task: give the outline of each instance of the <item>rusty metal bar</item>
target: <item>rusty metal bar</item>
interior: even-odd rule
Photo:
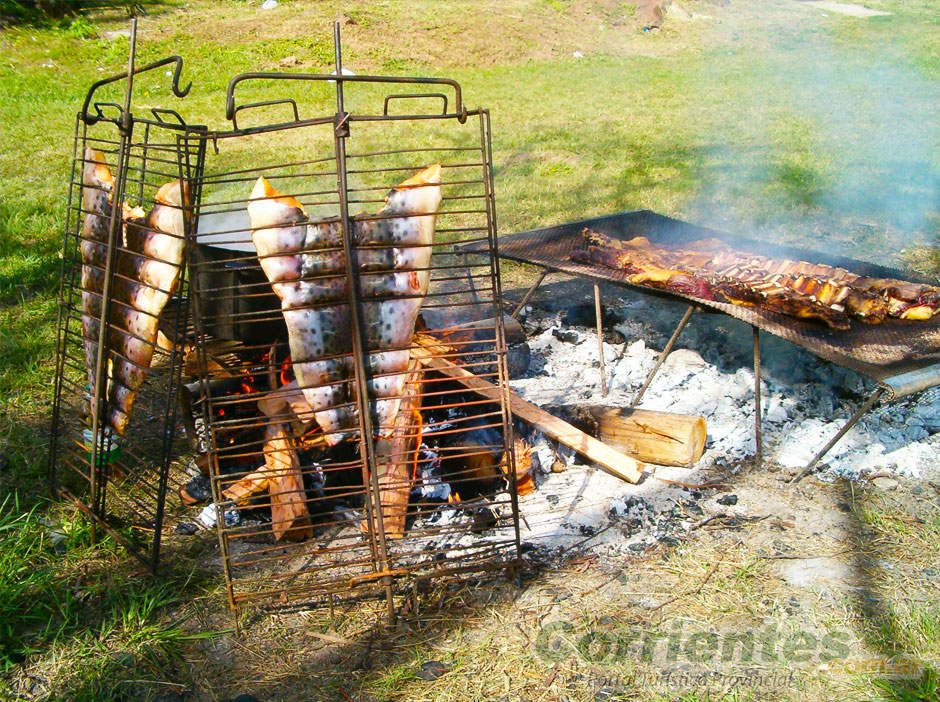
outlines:
[[[754,391],[755,395],[755,427],[756,449],[756,456],[759,461],[762,457],[762,429],[761,388],[760,334],[758,327],[752,325],[753,347],[753,357],[755,385]]]
[[[595,283],[593,287],[594,289],[594,297],[596,321],[596,329],[599,358],[599,368],[601,392],[603,398],[608,395],[605,367],[603,332],[603,318],[599,285]]]
[[[525,306],[531,297],[536,291],[548,274],[552,272],[550,269],[544,268],[541,272],[537,279],[525,294],[522,300],[510,315],[514,318],[517,318],[519,313],[523,310]]]
[[[825,446],[818,452],[802,471],[789,482],[794,483],[798,482],[807,475],[811,473],[813,469],[816,465],[828,451],[832,449],[835,445],[878,401],[887,390],[883,387],[879,387],[845,424],[833,438],[829,440]]]
[[[697,306],[691,303],[686,310],[683,316],[643,384],[633,399],[630,406],[635,408],[639,403],[660,368],[665,361]]]
[[[378,540],[378,568],[385,572],[390,571],[381,500],[366,371],[367,351],[362,323],[361,304],[358,288],[357,273],[359,269],[358,258],[353,249],[354,245],[348,198],[345,140],[349,134],[349,115],[344,108],[343,81],[338,79],[335,83],[337,109],[334,125],[334,141],[338,178],[338,193],[340,201],[340,222],[349,298],[349,306],[353,351],[359,409],[360,437],[360,448],[363,456],[364,482],[371,488],[367,497],[367,516],[370,532],[375,531],[375,536]],[[333,24],[336,74],[337,78],[343,77],[340,37],[340,25],[338,21]],[[391,578],[386,576],[383,580],[386,594],[388,620],[390,625],[395,621],[394,597]],[[230,96],[235,84],[230,84]]]

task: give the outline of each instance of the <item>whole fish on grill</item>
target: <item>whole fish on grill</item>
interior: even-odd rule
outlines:
[[[177,181],[171,181],[156,191],[154,207],[148,212],[122,204],[122,236],[116,253],[110,293],[107,340],[107,381],[103,421],[120,435],[125,432],[134,400],[144,381],[151,364],[156,344],[160,314],[178,283],[185,241],[184,234],[183,204],[188,190]],[[108,230],[112,205],[110,201],[114,180],[101,152],[88,148],[85,154],[82,197],[85,214],[82,232],[82,322],[84,350],[90,390],[94,390],[107,250]]]
[[[774,259],[759,255],[736,252],[719,239],[708,239],[677,245],[654,245],[644,237],[619,240],[586,228],[582,233],[589,243],[587,249],[572,252],[571,260],[595,264],[626,271],[628,282],[656,287],[707,300],[724,300],[738,305],[755,306],[799,318],[820,321],[835,329],[849,329],[851,318],[870,324],[880,323],[888,316],[914,320],[929,320],[940,308],[940,288],[891,279],[866,278],[839,267],[796,261]]]
[[[254,244],[264,271],[280,301],[287,328],[294,372],[330,446],[356,433],[358,425],[350,311],[340,223],[334,219],[311,223],[300,201],[280,193],[262,176],[253,189],[248,207]],[[441,200],[441,165],[434,164],[390,190],[384,206],[375,215],[361,214],[353,216],[351,237],[359,270],[358,283],[367,358],[368,392],[374,428],[379,436],[391,431],[399,409],[410,355],[409,345],[420,306],[429,289],[431,248],[437,213]]]

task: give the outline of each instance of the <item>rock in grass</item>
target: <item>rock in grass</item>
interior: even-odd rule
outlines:
[[[720,497],[716,500],[717,503],[724,506],[732,506],[737,504],[738,498],[736,494],[727,494]]]
[[[186,535],[193,535],[197,533],[198,529],[197,525],[190,522],[178,522],[174,528],[174,532],[177,534]]]
[[[419,679],[430,681],[436,680],[450,670],[448,666],[439,661],[426,661],[415,674]]]
[[[877,477],[872,482],[874,486],[881,490],[893,490],[899,487],[899,482],[894,479],[886,477]]]

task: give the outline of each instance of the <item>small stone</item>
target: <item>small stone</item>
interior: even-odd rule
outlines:
[[[911,493],[914,495],[919,495],[923,493],[923,487],[918,485],[914,485],[916,486],[911,487]]]
[[[583,302],[572,305],[568,308],[562,318],[562,323],[568,326],[578,326],[596,328],[596,309],[593,302],[589,303]],[[602,320],[606,320],[607,314],[607,309],[603,304],[601,307]]]
[[[110,660],[118,666],[130,666],[135,662],[136,658],[132,652],[126,651],[116,651],[110,655]]]
[[[265,0],[261,7],[264,10],[269,10],[277,8],[278,4],[277,0]]]
[[[196,534],[198,530],[197,525],[190,522],[178,522],[174,528],[174,533],[188,536]]]
[[[626,337],[620,332],[616,330],[604,331],[603,338],[606,343],[613,345],[618,345],[626,343]]]
[[[647,547],[645,543],[639,542],[628,544],[628,548],[632,551],[638,553],[644,551]]]
[[[279,65],[287,67],[298,65],[298,61],[295,55],[290,55],[279,60]]]
[[[894,479],[886,477],[880,477],[874,479],[872,482],[874,486],[881,490],[893,490],[899,487],[899,482]]]
[[[431,681],[438,679],[451,669],[441,662],[432,660],[433,661],[427,661],[421,665],[420,669],[414,675],[422,680]]]
[[[568,343],[579,343],[580,339],[580,335],[576,332],[571,330],[561,330],[556,328],[552,330],[552,335],[559,340]]]
[[[736,494],[729,494],[719,497],[716,501],[717,503],[724,506],[732,506],[737,504],[738,498]]]
[[[927,577],[936,577],[940,571],[935,568],[930,567],[922,569],[923,574]]]
[[[531,349],[527,343],[521,343],[507,349],[506,361],[509,378],[514,379],[525,374],[529,367],[531,359]]]
[[[844,512],[849,513],[851,512],[851,507],[848,503],[844,502],[840,502],[836,504],[837,509]]]

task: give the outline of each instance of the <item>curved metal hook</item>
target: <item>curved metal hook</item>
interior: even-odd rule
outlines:
[[[156,69],[172,63],[176,63],[172,79],[171,90],[176,97],[183,98],[187,96],[192,86],[192,81],[184,88],[179,88],[179,82],[184,60],[179,55],[173,55],[138,68],[133,71],[135,75]],[[92,125],[98,122],[102,116],[89,113],[88,109],[91,104],[94,93],[101,87],[128,78],[128,71],[123,72],[95,82],[88,91],[80,115],[83,122],[88,125]]]

